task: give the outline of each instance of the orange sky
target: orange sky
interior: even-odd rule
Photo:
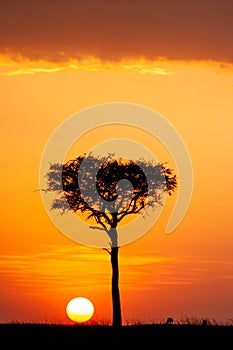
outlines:
[[[232,194],[231,179],[233,174],[232,155],[233,71],[231,46],[226,44],[232,34],[227,19],[223,44],[226,60],[216,54],[222,46],[209,44],[201,60],[195,47],[198,36],[190,41],[191,53],[187,54],[188,46],[183,34],[177,37],[177,45],[182,47],[180,57],[176,49],[171,50],[170,58],[157,58],[165,55],[163,50],[150,55],[146,49],[155,42],[155,47],[159,47],[154,37],[149,38],[141,37],[144,46],[133,44],[126,56],[122,54],[127,43],[113,30],[113,42],[119,41],[118,49],[114,49],[108,42],[110,35],[105,37],[107,21],[98,29],[96,42],[87,46],[80,56],[73,54],[79,48],[66,36],[59,42],[65,53],[63,59],[53,58],[59,45],[58,33],[56,47],[43,46],[43,38],[48,31],[48,40],[52,40],[54,33],[47,25],[43,26],[44,36],[39,36],[39,25],[35,31],[31,12],[26,25],[34,28],[29,34],[24,21],[17,40],[13,41],[11,22],[22,23],[23,11],[19,14],[14,6],[11,11],[7,7],[8,21],[0,22],[6,33],[2,41],[0,54],[1,130],[0,142],[2,151],[1,186],[2,201],[1,205],[0,272],[0,322],[15,321],[68,322],[65,312],[66,303],[74,296],[83,296],[90,298],[95,306],[94,320],[111,320],[111,268],[108,254],[100,249],[82,246],[68,239],[55,228],[44,209],[39,192],[39,170],[40,160],[47,140],[58,125],[76,112],[97,104],[120,101],[140,104],[153,109],[169,120],[180,133],[188,148],[193,163],[194,185],[192,200],[186,215],[176,230],[170,235],[165,235],[165,227],[175,202],[175,196],[168,199],[167,203],[159,220],[151,230],[139,240],[120,248],[120,284],[123,318],[124,322],[139,320],[146,321],[161,320],[170,315],[178,319],[188,317],[206,317],[224,320],[232,318],[233,310],[232,230],[231,205]],[[159,142],[139,133],[133,136],[149,148],[155,149],[160,160],[173,162],[170,156]],[[212,13],[210,24],[215,20],[220,2],[214,1],[211,8],[206,7],[201,14]],[[87,136],[78,142],[82,153],[93,141],[93,137]],[[127,24],[127,10],[122,19],[123,29]],[[168,34],[164,35],[164,46],[169,47]],[[143,34],[150,28],[140,22]],[[221,2],[224,14],[228,13],[223,6],[229,2]],[[135,8],[135,27],[139,14]],[[108,135],[114,130],[105,130],[102,134]],[[49,12],[41,5],[47,19]],[[128,131],[120,130],[120,136],[124,136]],[[62,18],[67,21],[69,10]],[[40,24],[42,19],[37,15],[37,20]],[[97,129],[95,139],[100,137]],[[151,23],[157,22],[151,16]],[[51,23],[57,23],[54,17]],[[6,3],[13,5],[13,0]],[[217,27],[223,32],[225,28]],[[100,21],[101,15],[95,19]],[[186,28],[183,20],[182,28]]]

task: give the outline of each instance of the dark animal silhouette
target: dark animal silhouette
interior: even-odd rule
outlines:
[[[166,323],[167,324],[173,324],[174,321],[172,317],[168,317]]]

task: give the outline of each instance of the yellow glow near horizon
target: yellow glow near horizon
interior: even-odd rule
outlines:
[[[82,297],[77,297],[75,298],[70,300],[68,304],[67,303],[66,311],[67,315],[72,321],[82,323],[80,322],[85,322],[91,319],[94,313],[94,307],[92,303],[89,299]]]
[[[126,57],[119,60],[103,60],[97,57],[87,55],[81,58],[71,57],[65,57],[54,59],[29,58],[19,54],[7,53],[9,54],[0,54],[0,76],[7,76],[9,77],[27,75],[33,75],[39,73],[55,73],[60,71],[75,70],[101,71],[116,72],[120,72],[130,74],[135,74],[159,76],[173,75],[184,66],[194,66],[202,69],[207,67],[216,69],[218,67],[223,70],[232,71],[233,63],[210,60],[206,61],[202,60],[170,60],[164,57],[158,57],[153,59],[149,59],[145,57],[134,57],[130,58]]]
[[[54,73],[59,71],[70,70],[68,69],[77,70],[82,69],[90,71],[119,71],[127,73],[136,73],[158,75],[169,75],[174,74],[168,66],[166,60],[162,58],[151,60],[145,58],[125,59],[118,61],[102,60],[96,57],[91,56],[87,56],[81,59],[67,57],[66,59],[60,60],[28,59],[30,58],[19,55],[14,56],[1,54],[0,57],[0,75],[12,77],[10,76],[30,75],[38,73]]]

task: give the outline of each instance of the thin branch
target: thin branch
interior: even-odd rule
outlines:
[[[104,230],[108,232],[107,229],[106,225],[102,222],[100,217],[98,215],[94,215],[96,222],[100,224],[103,228]]]
[[[133,201],[134,203],[133,208],[135,204],[135,197],[132,197],[130,202],[128,206],[126,208],[122,208],[122,210],[117,214],[118,218],[117,217],[117,222],[120,222],[123,217],[124,214],[125,216],[127,212],[131,210],[130,209],[132,206]]]
[[[113,254],[106,248],[103,248],[103,250],[107,251],[109,255]]]
[[[101,227],[93,226],[89,226],[90,229],[96,229],[97,231],[97,229],[102,231],[106,231],[106,229]]]
[[[35,192],[46,191],[43,189],[37,189],[33,190],[33,192]]]
[[[132,210],[124,212],[118,219],[118,223],[119,222],[127,215],[132,214],[138,214],[144,207],[144,202],[136,211],[135,209],[136,205],[134,205]]]
[[[111,225],[111,221],[108,216],[105,212],[101,212],[102,215],[105,219],[109,225]]]

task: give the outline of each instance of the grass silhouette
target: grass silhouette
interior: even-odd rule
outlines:
[[[25,323],[15,322],[0,324],[0,331],[1,343],[7,344],[7,348],[22,347],[31,349],[38,348],[50,348],[54,349],[61,348],[69,349],[70,347],[75,348],[83,347],[88,349],[93,348],[108,349],[114,346],[128,347],[137,349],[140,344],[144,347],[152,348],[162,347],[166,350],[168,346],[176,346],[180,348],[198,348],[203,349],[207,347],[208,349],[212,346],[223,348],[228,347],[232,340],[233,332],[233,326],[232,319],[224,323],[206,319],[197,319],[187,317],[171,324],[163,323],[140,323],[124,325],[119,328],[115,328],[110,325],[98,323],[96,324],[75,324],[71,325],[47,323]]]

